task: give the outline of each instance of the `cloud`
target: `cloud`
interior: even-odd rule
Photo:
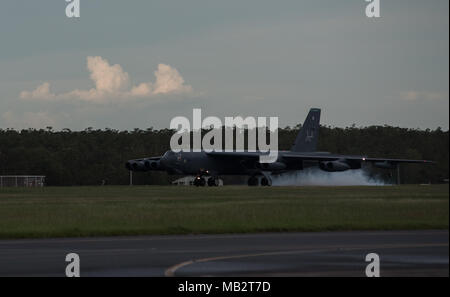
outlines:
[[[54,99],[55,95],[55,94],[50,93],[50,83],[46,82],[41,85],[40,85],[34,90],[30,92],[26,91],[22,91],[19,96],[24,99]]]
[[[402,100],[409,101],[416,101],[418,99],[419,95],[419,93],[414,91],[410,91],[406,92],[401,92],[400,97]]]
[[[421,100],[435,101],[449,98],[448,93],[446,94],[438,92],[425,92],[411,91],[407,91],[405,92],[401,92],[400,95],[400,99],[405,101],[409,101],[411,102]]]
[[[10,111],[8,111],[1,114],[1,118],[4,126],[8,128],[16,128],[21,129],[34,128],[38,129],[40,128],[44,128],[48,126],[55,127],[56,123],[54,119],[53,119],[45,112],[25,112],[21,114],[17,114]]]
[[[188,93],[192,92],[192,87],[188,85],[184,85],[184,80],[178,71],[174,68],[168,65],[163,64],[159,64],[157,71],[153,72],[156,78],[156,81],[153,85],[151,82],[147,83],[141,83],[140,85],[136,86],[131,89],[131,95],[141,97],[158,95],[159,94],[172,94]]]
[[[107,60],[102,58],[98,56],[94,57],[89,56],[87,59],[87,68],[91,73],[90,78],[94,81],[96,86],[96,90],[100,92],[115,92],[124,89],[128,86],[129,82],[129,78],[128,73],[124,72],[121,66],[117,64],[110,66]]]
[[[130,79],[128,73],[124,71],[119,64],[110,65],[107,60],[99,56],[87,56],[87,67],[90,73],[90,77],[96,87],[88,90],[82,90],[76,89],[65,93],[55,94],[50,91],[50,83],[45,82],[32,91],[21,91],[20,98],[25,99],[48,100],[77,99],[92,102],[105,102],[116,99],[128,99],[142,97],[154,97],[160,95],[191,93],[193,90],[190,85],[186,85],[184,79],[177,70],[169,65],[163,64],[159,64],[157,69],[154,73],[156,80],[154,83],[150,82],[142,83],[136,86],[130,87]]]
[[[184,80],[176,69],[173,68],[168,65],[162,64],[158,64],[158,70],[154,73],[156,77],[156,81],[153,92],[155,94],[180,93],[187,92],[191,92],[192,90],[191,86],[184,86]]]

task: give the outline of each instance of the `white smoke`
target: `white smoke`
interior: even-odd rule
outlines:
[[[278,175],[272,175],[272,185],[275,186],[377,186],[388,185],[383,181],[376,178],[372,178],[363,170],[349,170],[341,172],[326,172],[316,167],[308,168],[304,170]]]

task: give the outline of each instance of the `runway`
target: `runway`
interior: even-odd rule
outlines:
[[[80,266],[81,276],[318,276],[357,276],[364,277],[366,265],[365,258],[368,253],[376,253],[380,256],[380,276],[449,276],[449,230],[431,230],[429,231],[373,231],[351,232],[289,233],[279,233],[207,235],[153,236],[82,238],[21,240],[0,240],[0,276],[65,276],[66,265],[65,258],[67,253],[77,253],[80,257]]]

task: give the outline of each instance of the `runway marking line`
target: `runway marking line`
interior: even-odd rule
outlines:
[[[374,249],[405,248],[415,248],[432,247],[449,246],[449,243],[444,243],[440,244],[417,244],[413,245],[409,244],[408,245],[402,244],[374,245],[366,246],[350,247],[346,247],[338,246],[319,249],[309,250],[286,251],[270,252],[263,253],[245,254],[229,256],[223,256],[195,259],[179,263],[170,267],[166,269],[164,275],[167,277],[174,277],[177,270],[190,265],[197,263],[202,263],[215,261],[222,260],[226,260],[244,258],[265,256],[278,255],[301,254],[314,253],[332,251],[350,251],[355,250]]]

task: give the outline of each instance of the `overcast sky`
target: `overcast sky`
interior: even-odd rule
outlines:
[[[348,126],[389,125],[423,129],[441,127],[447,130],[449,126],[449,0],[381,0],[381,19],[370,19],[365,17],[365,0],[309,0],[277,1],[253,0],[225,1],[201,0],[157,1],[81,0],[81,19],[70,19],[65,16],[65,0],[26,1],[22,0],[2,0],[0,12],[0,128],[40,128],[48,126],[78,130],[89,127],[123,129],[169,127],[170,119],[180,115],[192,118],[192,108],[202,108],[203,116],[278,116],[281,127],[302,123],[310,107],[322,108],[322,124],[343,127]]]

